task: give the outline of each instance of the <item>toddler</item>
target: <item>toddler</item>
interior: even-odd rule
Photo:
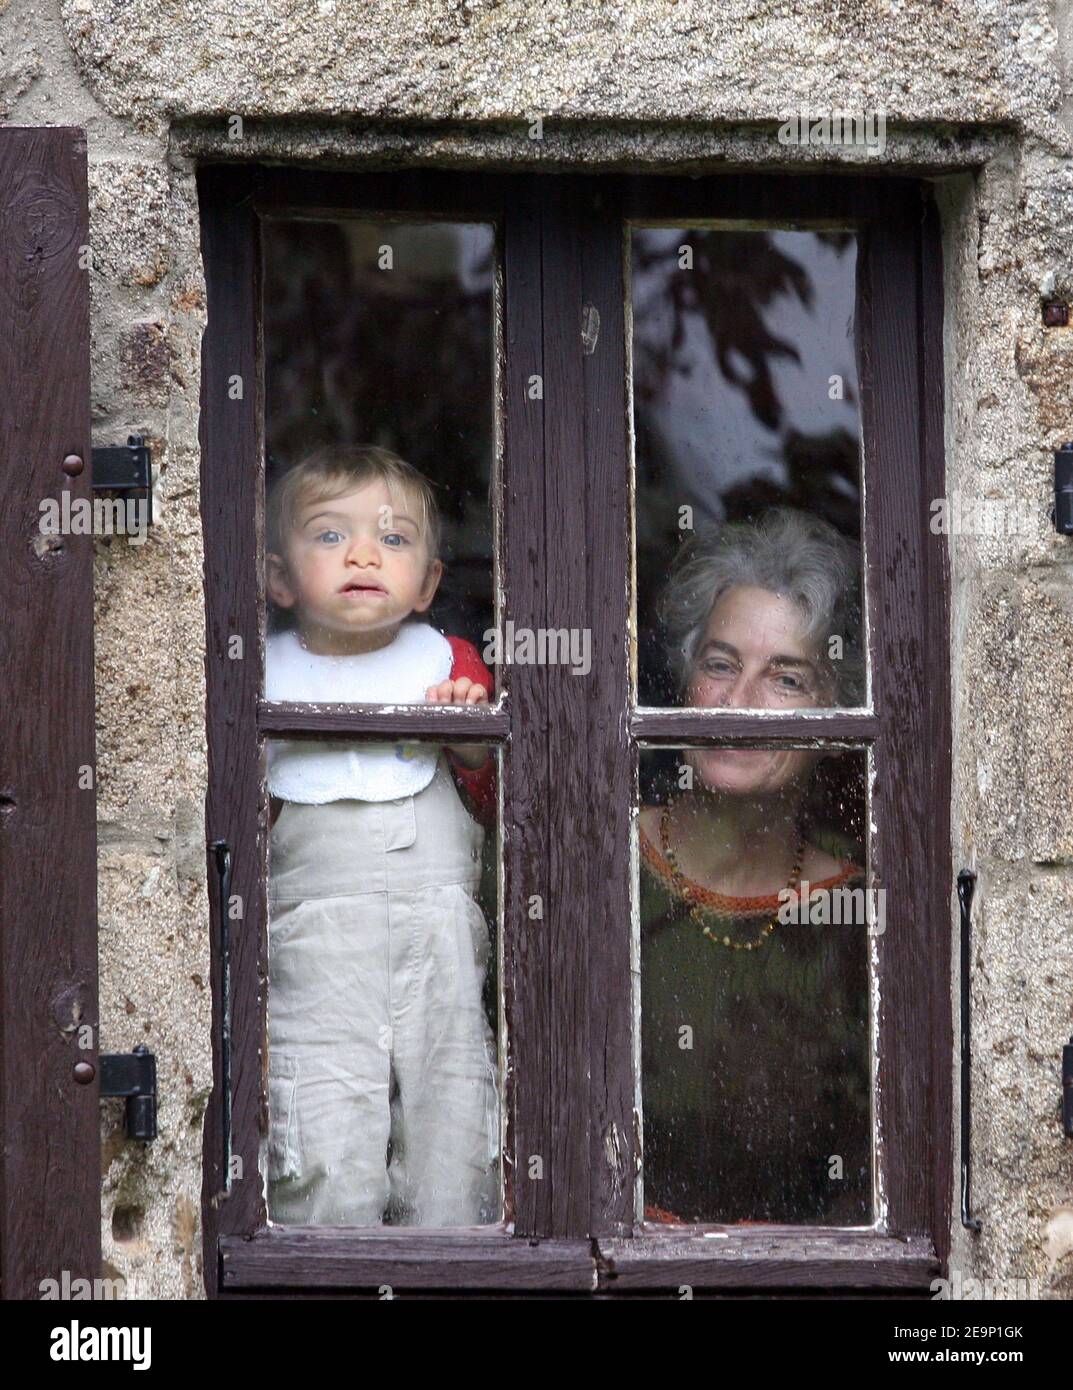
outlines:
[[[486,749],[277,739],[268,744],[268,785],[272,800],[269,896],[269,1215],[283,1224],[375,1225],[383,1220],[427,1226],[471,1225],[497,1220],[499,1112],[494,1043],[481,1001],[490,950],[489,930],[477,898],[484,830],[463,806],[455,780],[484,822],[494,813],[494,764]],[[431,486],[419,472],[384,448],[350,446],[319,449],[284,475],[268,502],[266,583],[273,603],[293,616],[294,628],[268,636],[265,696],[278,701],[487,704],[492,680],[471,642],[442,635],[420,617],[431,605],[444,568],[438,556],[438,515]]]

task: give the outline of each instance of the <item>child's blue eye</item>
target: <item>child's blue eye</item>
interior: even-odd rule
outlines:
[[[392,541],[400,542],[398,546],[394,546],[391,548],[399,548],[399,546],[408,544],[408,539],[400,533],[388,533],[383,538],[385,542]]]
[[[315,539],[319,542],[323,542],[326,544],[334,544],[343,538],[340,532],[329,529],[318,533]]]

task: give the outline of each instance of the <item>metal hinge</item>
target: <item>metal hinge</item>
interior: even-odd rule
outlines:
[[[125,1117],[125,1132],[129,1138],[150,1141],[157,1137],[157,1092],[155,1056],[143,1045],[139,1045],[129,1054],[103,1054],[99,1055],[100,1081],[100,1094],[102,1098],[126,1098]]]
[[[102,493],[113,494],[125,499],[144,499],[143,514],[148,525],[152,519],[152,474],[150,448],[145,444],[143,435],[131,434],[126,446],[105,446],[92,448],[92,490],[94,494]]]

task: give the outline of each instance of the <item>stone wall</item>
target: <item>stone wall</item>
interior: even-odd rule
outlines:
[[[1073,434],[1073,329],[1042,326],[1041,298],[1073,298],[1073,6],[940,0],[837,0],[821,5],[759,0],[636,0],[530,5],[521,0],[374,0],[351,7],[333,0],[63,0],[0,0],[0,120],[11,125],[82,125],[89,135],[94,443],[122,441],[135,428],[149,433],[157,479],[157,520],[147,545],[98,541],[96,563],[102,1049],[127,1050],[144,1037],[158,1055],[161,1140],[144,1148],[123,1141],[119,1103],[103,1107],[105,1259],[144,1297],[201,1296],[201,1127],[211,1079],[208,923],[204,845],[204,610],[199,509],[198,390],[205,303],[194,174],[198,158],[290,160],[326,167],[454,166],[713,170],[838,162],[927,173],[936,179],[945,220],[948,490],[1034,500],[1045,518],[1053,447]],[[1032,536],[953,538],[954,854],[980,873],[973,985],[976,1207],[985,1229],[969,1239],[953,1211],[954,1265],[964,1278],[1036,1280],[1040,1297],[1073,1297],[1073,1144],[1060,1136],[1057,1058],[1073,1026],[1073,811],[1067,758],[1073,739],[1073,546],[1043,523]],[[803,105],[886,112],[884,153],[780,146],[776,124]],[[535,117],[544,118],[543,139],[528,138]]]

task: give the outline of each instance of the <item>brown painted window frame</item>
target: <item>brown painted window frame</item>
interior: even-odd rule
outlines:
[[[197,171],[209,314],[203,349],[201,442],[207,610],[208,840],[226,840],[245,914],[231,948],[231,1146],[247,1176],[224,1189],[220,925],[211,855],[215,1087],[206,1116],[203,1200],[206,1280],[211,1296],[426,1290],[605,1292],[669,1290],[922,1293],[947,1264],[952,1196],[950,754],[948,579],[945,541],[928,533],[928,500],[943,495],[941,236],[927,184],[881,177],[532,175],[424,171],[351,173],[220,163]],[[493,499],[504,610],[517,626],[592,628],[593,670],[581,680],[563,666],[501,668],[507,698],[492,709],[387,711],[376,706],[284,706],[262,702],[263,407],[259,363],[259,218],[284,212],[307,216],[386,214],[496,223],[503,364],[498,388],[505,441]],[[724,1240],[633,1226],[637,1146],[631,1048],[630,841],[637,744],[730,743],[758,736],[778,740],[823,739],[876,752],[874,859],[892,904],[879,948],[881,990],[878,1131],[888,1217],[884,1232],[730,1226]],[[543,1155],[545,1178],[531,1182],[517,1160],[509,1226],[445,1232],[268,1227],[258,1168],[264,1106],[267,835],[263,740],[268,735],[443,737],[447,718],[453,739],[498,744],[503,756],[503,983],[508,1034],[507,1155]],[[858,352],[867,499],[865,529],[873,698],[872,711],[778,716],[631,708],[629,682],[630,487],[623,221],[709,219],[858,229]],[[583,305],[600,310],[597,350],[581,352]],[[545,921],[529,924],[524,904],[533,892],[545,895]],[[543,403],[528,400],[530,375],[543,376]],[[231,637],[242,636],[245,659],[228,659]],[[227,389],[236,374],[246,387],[239,401]]]

